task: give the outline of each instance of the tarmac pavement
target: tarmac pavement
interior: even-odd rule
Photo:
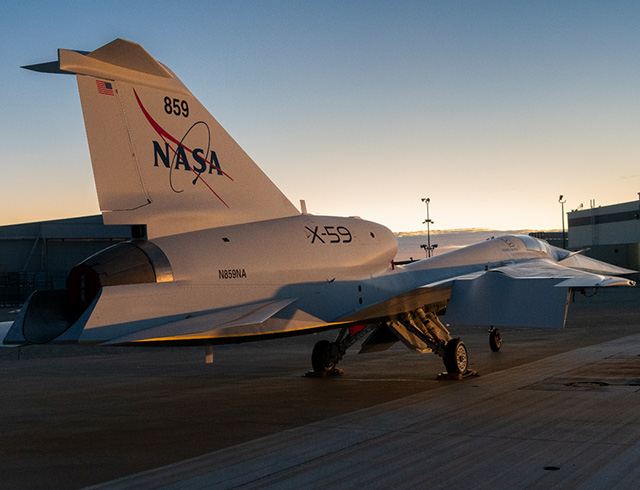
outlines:
[[[431,391],[470,390],[480,380],[487,391],[493,385],[483,379],[500,379],[499,372],[514,368],[536,370],[535,362],[563,353],[640,333],[640,288],[605,288],[592,298],[577,297],[571,305],[565,330],[501,328],[505,344],[499,354],[489,351],[487,329],[476,327],[452,329],[452,334],[462,337],[470,351],[471,365],[482,377],[455,381],[436,381],[436,375],[444,369],[439,358],[432,355],[417,356],[399,345],[386,352],[358,356],[356,345],[339,365],[346,372],[340,376],[322,379],[302,377],[310,368],[310,353],[316,340],[333,337],[332,333],[255,343],[215,347],[213,365],[204,364],[204,348],[137,348],[70,346],[34,346],[0,349],[0,372],[2,391],[0,406],[0,467],[4,488],[81,488],[222,450],[237,451],[242,443],[256,444],[294,429],[303,431],[338,416],[353,416],[394,401],[400,407],[404,401]],[[553,376],[554,362],[544,368],[542,381]],[[402,418],[401,407],[393,416]],[[515,407],[524,411],[526,402]]]

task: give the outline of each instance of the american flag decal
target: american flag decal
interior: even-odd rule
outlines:
[[[100,80],[96,80],[97,85],[98,93],[104,95],[108,95],[113,96],[114,94],[113,87],[111,82],[107,82]]]

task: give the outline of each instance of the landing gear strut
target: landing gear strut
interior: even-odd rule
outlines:
[[[380,328],[389,330],[388,334],[403,342],[409,349],[421,353],[432,352],[441,357],[449,375],[464,375],[469,374],[469,356],[466,346],[459,338],[452,338],[447,328],[439,320],[435,309],[427,310],[419,308],[411,312],[400,315],[388,322],[381,324],[360,325],[342,328],[335,341],[321,340],[315,344],[312,354],[313,373],[307,373],[307,376],[323,376],[342,373],[337,367],[338,362],[343,358],[348,348],[361,338],[372,333],[365,343],[378,333]],[[492,334],[492,338],[499,340],[499,331],[495,330],[496,334]]]
[[[442,324],[434,311],[425,311],[420,308],[413,312],[399,317],[390,325],[408,347],[419,352],[427,352],[431,351],[442,358],[448,374],[453,375],[464,374],[468,372],[469,362],[469,356],[465,345],[461,340],[452,338],[446,326]]]

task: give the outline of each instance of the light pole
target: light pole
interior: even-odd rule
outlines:
[[[566,202],[566,200],[563,200],[563,195],[560,195],[558,201],[561,205],[562,219],[562,237],[563,249],[566,249],[566,242],[565,223],[564,205]]]
[[[435,223],[430,219],[429,212],[429,208],[430,198],[422,198],[422,202],[426,203],[426,219],[422,222],[427,225],[427,234],[428,242],[426,246],[422,245],[420,247],[426,249],[427,257],[432,257],[432,251],[438,246],[436,245],[432,246],[430,240],[430,224]]]

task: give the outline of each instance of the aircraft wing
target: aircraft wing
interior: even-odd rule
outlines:
[[[445,319],[449,324],[468,325],[533,327],[563,328],[565,322],[571,288],[601,287],[622,285],[633,286],[635,282],[620,277],[574,269],[547,259],[534,259],[527,261],[510,264],[492,269],[477,277],[457,278],[454,284]],[[594,271],[595,266],[590,264]]]
[[[513,279],[564,279],[553,287],[576,287],[580,288],[589,287],[600,287],[624,285],[625,286],[631,286],[635,284],[633,281],[623,278],[590,272],[564,266],[547,259],[534,259],[529,261],[512,264],[491,270],[491,272],[496,272],[504,274]],[[626,273],[635,272],[629,270],[618,268],[619,272]]]
[[[571,288],[602,287],[623,285],[627,286],[636,284],[628,279],[578,270],[558,264],[548,259],[535,259],[525,262],[515,263],[488,270],[482,270],[455,276],[426,284],[348,315],[340,319],[341,322],[370,322],[390,318],[425,306],[434,307],[438,310],[446,307],[454,289],[460,290],[462,284],[479,280],[486,275],[492,276],[500,275],[511,280],[521,280],[522,284],[514,283],[510,285],[511,290],[525,287],[524,281],[544,280],[538,284],[541,288]],[[485,295],[505,298],[501,287],[496,289],[492,286],[486,288]],[[536,296],[533,292],[527,301],[536,303]],[[617,268],[616,272],[634,272],[621,268]],[[457,303],[465,295],[458,292]],[[563,291],[558,293],[565,297],[567,292]],[[481,283],[488,283],[485,278]]]
[[[295,299],[269,301],[225,309],[218,311],[194,316],[139,331],[110,340],[104,345],[154,343],[192,345],[210,342],[214,343],[237,342],[259,337],[290,335],[294,332],[306,333],[323,329],[336,328],[335,324],[328,323],[295,307]],[[86,341],[91,340],[90,329],[84,332],[80,339]]]
[[[144,343],[191,344],[235,342],[251,340],[258,337],[271,337],[291,335],[331,329],[343,326],[372,323],[389,319],[404,313],[427,305],[445,308],[451,292],[451,286],[434,286],[426,285],[403,293],[347,315],[335,321],[327,321],[314,316],[296,307],[296,299],[277,300],[230,308],[211,313],[203,314],[142,330],[107,341],[105,345],[139,344]],[[82,333],[79,341],[92,341],[91,328]]]

